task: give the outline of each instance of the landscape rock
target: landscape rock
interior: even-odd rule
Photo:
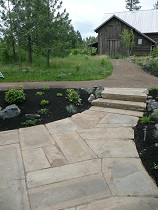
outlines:
[[[40,115],[36,114],[25,114],[25,117],[28,119],[35,119],[40,118]]]
[[[155,124],[155,127],[158,131],[158,124]]]
[[[95,94],[91,94],[88,99],[89,102],[91,102],[96,99],[94,95]]]
[[[3,78],[4,80],[4,77],[1,71],[0,74],[0,78]]]
[[[158,109],[158,102],[156,101],[152,101],[148,103],[147,107],[147,111],[154,111],[152,110]]]
[[[94,94],[96,99],[99,98],[103,97],[101,95],[101,93],[104,89],[104,87],[100,86],[98,86],[95,90]]]
[[[6,107],[6,108],[1,111],[0,112],[0,118],[4,119],[8,118],[12,118],[18,116],[21,112],[21,111],[18,107],[17,105],[13,104],[14,105],[10,105]]]

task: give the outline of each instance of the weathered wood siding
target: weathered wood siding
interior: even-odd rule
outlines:
[[[147,33],[144,35],[146,35],[155,41],[158,42],[158,33]]]
[[[100,28],[98,30],[98,54],[102,55],[103,54],[111,55],[111,56],[122,53],[124,52],[122,51],[123,47],[120,41],[121,40],[120,35],[124,29],[132,30],[131,29],[128,25],[127,25],[121,21],[114,17],[105,24]],[[132,54],[137,55],[149,55],[151,50],[152,42],[140,34],[135,31],[133,31],[135,36],[135,45],[132,50]],[[140,46],[138,43],[138,39],[142,39],[142,43]]]

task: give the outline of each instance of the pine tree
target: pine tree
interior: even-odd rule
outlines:
[[[140,10],[141,8],[141,6],[136,6],[140,3],[139,0],[125,0],[126,2],[126,9],[130,10],[131,11],[136,10]]]
[[[158,0],[157,3],[156,3],[152,6],[154,6],[154,9],[158,9]]]

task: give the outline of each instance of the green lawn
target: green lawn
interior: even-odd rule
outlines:
[[[96,56],[76,55],[69,55],[68,57],[64,58],[56,58],[56,57],[51,59],[51,65],[49,68],[45,66],[45,62],[44,58],[38,58],[31,67],[24,63],[23,62],[23,67],[21,71],[18,65],[19,64],[11,64],[3,65],[5,64],[0,64],[0,70],[3,74],[5,78],[6,79],[0,79],[0,82],[11,82],[34,81],[80,81],[93,80],[97,80],[109,77],[112,73],[113,67],[110,61],[104,56]]]

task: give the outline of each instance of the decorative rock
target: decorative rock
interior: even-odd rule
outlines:
[[[153,97],[151,96],[146,97],[149,99],[153,99]]]
[[[95,91],[94,94],[96,99],[99,98],[103,97],[101,95],[101,93],[104,89],[104,87],[100,86],[98,86]]]
[[[158,102],[154,101],[151,101],[147,106],[147,111],[152,111],[156,109],[158,109]]]
[[[91,94],[89,98],[88,99],[89,102],[91,102],[96,99],[94,95],[95,94]]]
[[[40,118],[40,115],[36,114],[25,114],[25,117],[28,119],[35,119]]]
[[[58,77],[63,78],[67,76],[67,74],[61,73],[62,74],[58,75]]]
[[[18,107],[17,105],[13,104],[14,105],[10,105],[6,107],[6,108],[1,111],[0,112],[0,118],[4,119],[8,118],[12,118],[18,116],[21,112],[21,111]]]
[[[0,74],[0,78],[3,78],[4,80],[4,77],[1,71]]]

